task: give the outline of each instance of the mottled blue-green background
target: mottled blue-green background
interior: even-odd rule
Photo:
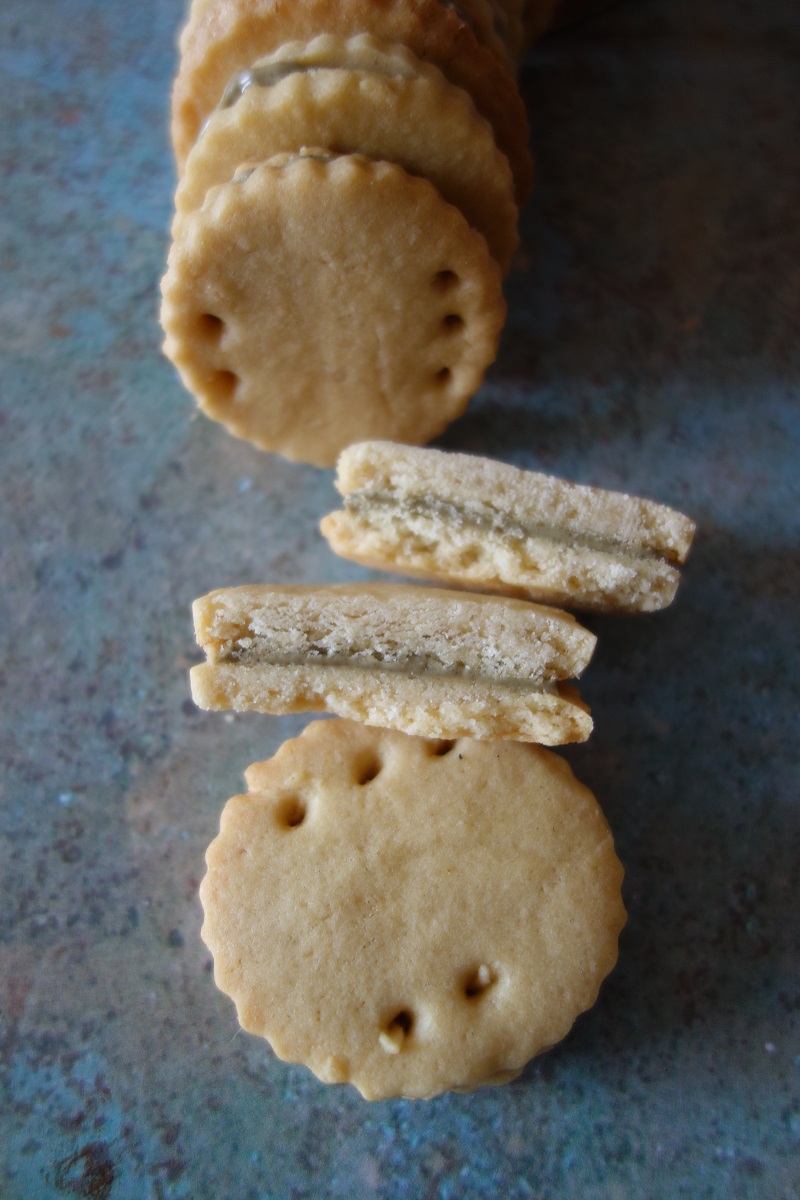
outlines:
[[[600,799],[617,837],[630,913],[617,970],[567,1040],[506,1089],[421,1103],[364,1104],[351,1088],[326,1088],[238,1030],[232,1004],[213,987],[195,891],[222,806],[250,761],[267,756],[304,722],[198,713],[189,700],[186,672],[194,657],[188,605],[211,586],[255,580],[309,581],[359,578],[359,570],[333,558],[315,528],[336,499],[330,474],[262,455],[200,418],[161,355],[157,312],[174,180],[165,126],[182,0],[3,0],[0,10],[0,400],[2,777],[0,927],[3,1200],[209,1198],[701,1198],[795,1200],[800,1196],[799,770],[800,14],[793,0],[635,0],[545,42],[522,73],[538,164],[501,354],[482,391],[441,444],[648,495],[691,512],[700,530],[675,607],[651,619],[591,621],[601,644],[584,682],[597,722],[593,739],[568,757]]]

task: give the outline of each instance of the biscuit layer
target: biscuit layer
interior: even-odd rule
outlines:
[[[556,754],[516,743],[436,742],[335,720],[314,723],[270,760],[247,771],[248,793],[228,801],[218,836],[209,848],[201,895],[205,916],[202,934],[213,956],[217,985],[234,999],[242,1027],[269,1040],[280,1059],[304,1063],[324,1082],[351,1082],[367,1099],[428,1096],[512,1079],[529,1059],[565,1037],[576,1016],[594,1003],[601,981],[614,965],[625,914],[620,895],[622,872],[607,825],[594,798]]]

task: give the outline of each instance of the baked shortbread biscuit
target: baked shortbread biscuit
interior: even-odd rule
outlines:
[[[623,873],[605,820],[591,792],[576,780],[567,764],[553,752],[516,743],[438,742],[336,720],[313,722],[299,738],[286,742],[272,760],[251,766],[246,775],[249,792],[230,799],[222,814],[221,831],[207,852],[207,871],[200,892],[205,915],[202,936],[213,955],[216,985],[234,1000],[243,1029],[268,1039],[279,1059],[306,1064],[324,1083],[352,1083],[366,1099],[433,1096],[448,1089],[468,1090],[513,1079],[531,1058],[564,1038],[578,1015],[594,1004],[601,982],[614,965],[625,914],[620,892]]]
[[[320,528],[337,554],[370,566],[433,579],[473,589],[499,591],[580,610],[647,612],[664,608],[673,600],[679,581],[679,568],[689,551],[695,527],[689,518],[661,504],[628,495],[575,484],[483,458],[376,442],[350,446],[339,459],[337,486],[344,497],[345,508],[324,518]]]
[[[262,160],[306,146],[331,147],[338,153],[356,153],[398,164],[410,174],[429,179],[445,200],[462,211],[468,222],[485,236],[491,252],[505,272],[519,241],[511,172],[506,158],[498,151],[490,125],[477,112],[467,93],[449,83],[438,69],[422,62],[402,47],[385,44],[365,34],[348,40],[324,34],[308,43],[290,42],[235,76],[190,154],[176,193],[177,223],[185,213],[201,206],[210,187],[230,181],[241,163]]]
[[[491,124],[500,150],[508,157],[514,178],[517,203],[522,204],[530,192],[532,173],[526,110],[511,72],[491,49],[482,45],[468,22],[451,6],[432,0],[296,0],[291,5],[280,0],[215,0],[191,19],[182,39],[182,56],[173,91],[172,134],[179,175],[204,123],[218,103],[232,77],[290,40],[308,41],[325,32],[346,38],[365,33],[405,47],[416,57],[439,68],[451,83],[468,92],[480,114]]]
[[[328,467],[347,444],[377,435],[414,443],[429,441],[461,414],[495,354],[505,314],[500,273],[483,237],[425,180],[410,176],[398,166],[353,155],[334,156],[322,150],[277,156],[263,164],[243,168],[231,182],[211,189],[202,207],[183,218],[171,249],[163,289],[164,350],[205,412],[234,434],[290,458]]]
[[[592,727],[591,717],[574,689],[561,682],[579,677],[590,658],[597,640],[570,615],[518,600],[414,586],[374,584],[319,586],[258,585],[218,590],[194,602],[193,611],[196,637],[208,660],[191,670],[192,695],[202,709],[254,710],[273,713],[328,711],[369,724],[423,736],[513,739],[551,745],[587,739]]]
[[[451,8],[459,19],[470,27],[479,42],[491,50],[507,66],[513,62],[513,51],[515,44],[509,33],[507,20],[499,19],[495,12],[497,5],[496,0],[447,0],[447,7]],[[218,0],[192,0],[187,21],[180,34],[179,41],[181,52],[188,46],[195,29],[205,14]],[[522,0],[510,0],[510,2],[521,5]]]

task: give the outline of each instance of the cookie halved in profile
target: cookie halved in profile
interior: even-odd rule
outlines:
[[[307,146],[333,147],[337,153],[360,153],[372,159],[395,163],[409,173],[426,179],[486,238],[490,251],[505,273],[518,244],[517,217],[512,178],[506,157],[498,150],[491,127],[477,112],[467,93],[450,83],[436,67],[422,62],[403,47],[387,44],[367,35],[346,39],[325,33],[307,43],[290,42],[235,76],[190,154],[176,193],[176,232],[184,214],[201,206],[210,187],[230,181],[241,163],[263,160]]]
[[[279,0],[219,0],[202,8],[186,28],[180,65],[172,94],[172,134],[179,174],[183,170],[188,153],[233,76],[290,40],[307,41],[325,32],[346,38],[365,33],[408,48],[416,57],[439,68],[451,83],[465,91],[494,131],[499,149],[508,157],[514,179],[517,204],[522,205],[531,191],[532,171],[526,111],[511,71],[493,50],[482,44],[472,27],[455,5],[433,0],[297,0],[289,5]]]
[[[342,447],[377,435],[416,444],[431,440],[463,411],[495,356],[505,314],[500,272],[482,235],[425,180],[413,177],[394,164],[312,149],[241,168],[233,180],[210,190],[201,208],[186,215],[173,242],[162,287],[163,348],[205,413],[260,448],[321,466],[333,465]]]
[[[326,711],[370,724],[435,738],[513,739],[551,745],[586,740],[593,726],[589,712],[568,680],[577,678],[589,662],[597,639],[568,614],[519,600],[433,588],[385,584],[312,586],[262,585],[217,590],[193,603],[195,634],[208,660],[190,671],[193,698],[200,708],[283,713]]]
[[[339,459],[337,485],[344,498],[344,509],[324,517],[320,528],[337,554],[363,564],[478,590],[499,591],[537,601],[586,611],[651,612],[665,607],[673,600],[694,533],[694,522],[672,508],[642,498],[573,483],[480,457],[374,442],[348,447]]]
[[[366,1099],[433,1096],[449,1089],[467,1090],[512,1080],[529,1060],[565,1037],[577,1016],[591,1006],[617,957],[618,937],[626,918],[620,892],[623,873],[607,824],[594,797],[556,753],[514,742],[432,741],[339,720],[318,721],[246,773],[248,793],[231,798],[223,811],[220,832],[207,851],[207,872],[199,890],[204,911],[202,935],[213,957],[216,984],[234,1000],[242,1028],[269,1040],[278,1058],[305,1064],[325,1083],[352,1083]]]

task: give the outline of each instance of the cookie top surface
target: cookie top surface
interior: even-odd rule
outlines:
[[[694,522],[676,510],[643,498],[582,485],[482,458],[375,442],[349,447],[339,459],[337,485],[345,500],[345,509],[322,520],[322,531],[339,554],[368,564],[474,587],[490,588],[579,609],[651,611],[670,603],[679,582],[678,566],[685,560],[694,534]]]
[[[522,204],[531,190],[532,170],[525,108],[511,73],[491,50],[481,45],[472,29],[455,10],[434,0],[409,0],[401,5],[391,0],[297,0],[291,5],[275,0],[220,0],[205,7],[188,25],[182,40],[183,55],[173,91],[172,138],[180,173],[205,120],[217,105],[231,77],[290,40],[309,40],[325,32],[345,38],[364,33],[407,47],[417,57],[438,67],[450,82],[464,89],[494,130],[499,148],[508,157],[514,177],[517,202]]]
[[[423,62],[406,50],[363,34],[348,40],[325,33],[308,43],[292,42],[235,76],[190,154],[176,193],[177,217],[200,206],[211,186],[227,182],[241,163],[261,160],[305,146],[333,147],[339,153],[356,153],[398,164],[410,174],[424,177],[487,238],[491,252],[505,272],[518,243],[516,206],[513,197],[513,182],[506,158],[498,151],[490,125],[479,116],[468,94],[448,82],[438,69]]]
[[[431,440],[461,413],[494,358],[505,314],[500,274],[483,237],[428,183],[387,162],[311,150],[242,169],[232,181],[210,190],[202,207],[186,215],[173,243],[162,288],[165,351],[206,413],[258,447],[322,466],[331,465],[344,445],[377,435],[415,444]]]
[[[299,738],[285,743],[274,758],[247,771],[249,793],[230,800],[223,813],[220,833],[209,849],[201,894],[205,915],[203,936],[214,957],[216,984],[234,1000],[242,1027],[268,1039],[279,1058],[304,1063],[325,1082],[351,1082],[367,1098],[432,1096],[450,1088],[469,1088],[515,1075],[531,1057],[563,1038],[578,1014],[590,1007],[617,954],[617,938],[626,918],[620,896],[622,872],[605,819],[590,792],[577,782],[563,759],[539,748],[463,741],[445,744],[332,720],[312,723]]]

